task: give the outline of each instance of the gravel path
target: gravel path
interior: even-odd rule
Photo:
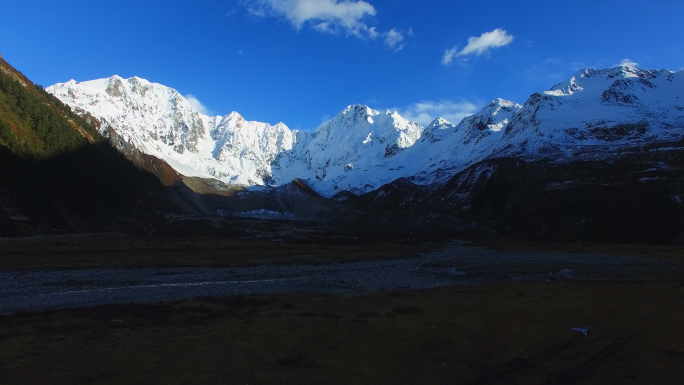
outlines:
[[[571,268],[573,278],[580,279],[603,277],[637,277],[655,269],[682,269],[681,265],[654,262],[636,257],[564,253],[496,251],[452,244],[439,251],[412,258],[369,260],[323,265],[270,266],[223,268],[196,267],[188,268],[105,268],[74,270],[10,271],[0,272],[0,313],[6,314],[21,311],[120,303],[167,301],[209,296],[299,293],[329,293],[339,295],[357,295],[381,290],[430,288],[444,286],[477,284],[495,281],[521,282],[563,278],[558,271]]]

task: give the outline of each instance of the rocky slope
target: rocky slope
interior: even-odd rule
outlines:
[[[435,233],[499,237],[553,241],[580,241],[634,243],[684,243],[684,141],[680,141],[625,148],[621,156],[611,159],[583,159],[554,162],[546,160],[524,160],[516,157],[494,158],[481,161],[458,173],[444,183],[436,185],[416,185],[405,179],[399,179],[376,190],[359,196],[348,194],[342,200],[350,206],[365,210],[373,220],[367,220],[370,226],[396,232],[411,230]]]
[[[650,71],[623,66],[605,70],[582,70],[569,80],[553,87],[548,91],[532,95],[521,109],[513,118],[505,131],[504,139],[493,154],[520,154],[526,156],[563,156],[594,155],[603,156],[622,148],[656,142],[679,140],[684,134],[684,71],[655,70]]]

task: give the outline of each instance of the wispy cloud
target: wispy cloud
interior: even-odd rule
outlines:
[[[455,102],[450,100],[442,100],[438,101],[423,101],[412,104],[404,108],[394,108],[397,112],[405,118],[411,121],[415,121],[425,126],[429,125],[431,122],[440,117],[444,118],[453,124],[458,124],[462,119],[475,113],[479,110],[478,106],[472,102],[466,101]]]
[[[312,28],[323,33],[351,35],[363,39],[369,39],[373,40],[381,38],[387,47],[396,51],[403,49],[405,37],[403,31],[393,28],[386,32],[378,32],[376,28],[369,24],[378,13],[372,4],[362,0],[240,0],[251,16],[262,17],[272,16],[286,19],[298,31],[308,25]],[[408,30],[410,36],[413,30]]]
[[[453,47],[453,48],[445,50],[445,52],[443,56],[441,61],[442,65],[446,66],[450,65],[453,61],[454,56],[458,53],[458,49],[457,47]]]
[[[493,31],[484,33],[478,37],[471,37],[468,39],[468,43],[464,48],[459,50],[459,46],[455,46],[452,48],[445,50],[441,63],[446,66],[451,64],[455,57],[465,57],[471,55],[480,56],[487,53],[492,49],[505,46],[511,43],[515,38],[502,29],[496,29]]]
[[[550,81],[561,81],[570,77],[579,70],[592,67],[587,64],[579,61],[566,61],[565,59],[558,57],[549,57],[540,63],[532,66],[525,71],[525,76],[528,81],[533,81],[538,82],[541,84],[546,84]]]
[[[184,97],[194,109],[204,115],[211,115],[211,111],[197,99],[194,95],[190,94],[186,94],[188,95],[184,95]]]
[[[619,64],[614,64],[613,67],[622,66],[634,67],[638,67],[638,63],[637,63],[633,61],[628,58],[624,58],[626,59],[622,59]]]
[[[395,29],[392,29],[386,33],[385,32],[384,39],[385,45],[391,49],[398,51],[402,50],[406,44],[402,42],[406,39],[405,38],[402,32]]]

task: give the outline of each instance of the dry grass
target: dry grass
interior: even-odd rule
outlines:
[[[104,237],[87,237],[77,238],[66,237],[62,238],[42,238],[0,241],[0,270],[5,269],[82,268],[114,266],[248,266],[268,264],[311,264],[337,262],[359,259],[400,257],[414,255],[427,250],[424,246],[408,245],[388,243],[366,243],[345,239],[329,241],[327,244],[308,241],[310,243],[281,243],[268,240],[246,240],[209,237],[162,238]]]
[[[684,245],[661,245],[639,244],[599,243],[575,242],[552,242],[530,241],[501,241],[482,240],[473,242],[473,245],[486,247],[497,250],[526,250],[552,252],[587,253],[594,254],[629,255],[641,257],[653,260],[658,260],[679,263],[684,263]]]
[[[352,298],[302,295],[211,299],[201,299],[171,304],[125,305],[24,314],[0,318],[0,383],[7,384],[209,384],[344,384],[575,383],[604,384],[608,383],[679,384],[684,375],[684,285],[671,277],[660,277],[656,280],[640,281],[498,284],[417,291],[381,293]],[[588,337],[570,330],[576,326],[592,326]]]

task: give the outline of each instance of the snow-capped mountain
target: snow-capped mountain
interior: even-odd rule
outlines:
[[[411,178],[414,182],[427,184],[444,180],[464,168],[490,155],[493,148],[499,142],[510,119],[522,106],[498,98],[476,114],[466,118],[455,126],[440,117],[424,129],[416,123],[410,123],[397,114],[389,111],[382,113],[363,106],[351,106],[332,120],[324,124],[308,138],[309,142],[293,145],[293,151],[282,154],[273,166],[275,181],[284,184],[298,175],[307,177],[311,187],[325,195],[330,196],[342,191],[361,193],[370,191],[399,178]]]
[[[296,178],[304,179],[315,190],[328,198],[341,191],[366,192],[403,177],[421,184],[440,182],[471,165],[484,159],[505,156],[528,158],[550,157],[559,160],[580,156],[607,156],[619,149],[657,141],[680,140],[684,135],[684,73],[665,70],[650,71],[625,66],[604,70],[582,70],[569,80],[552,87],[549,91],[533,94],[523,106],[497,98],[477,113],[454,125],[440,118],[425,128],[390,111],[380,112],[361,105],[350,106],[313,132],[290,131],[282,122],[275,125],[245,121],[236,111],[225,117],[209,117],[198,113],[176,90],[138,78],[124,79],[117,77],[80,83],[73,81],[58,84],[46,89],[78,112],[89,113],[102,121],[104,130],[109,127],[142,152],[159,157],[186,176],[214,177],[228,183],[246,185],[285,184]]]
[[[266,123],[247,121],[236,112],[223,116],[208,117],[197,112],[183,96],[173,89],[135,77],[127,79],[114,76],[109,78],[84,82],[71,81],[54,85],[46,89],[78,113],[89,113],[102,121],[101,130],[104,134],[109,127],[126,141],[142,152],[163,159],[184,176],[213,177],[229,183],[245,185],[264,184],[270,175],[270,167],[277,154],[291,149],[295,133],[281,123],[272,126]]]
[[[549,91],[533,94],[508,125],[503,141],[494,153],[519,154],[529,156],[547,155],[556,156],[576,156],[585,152],[603,153],[650,142],[680,140],[684,134],[684,71],[655,70],[651,71],[625,66],[604,70],[584,69],[569,80],[552,87]]]
[[[457,126],[439,117],[429,125],[420,141],[402,155],[402,159],[396,159],[405,164],[410,164],[410,159],[428,159],[424,164],[414,164],[409,175],[414,182],[426,184],[445,180],[466,167],[490,156],[496,147],[501,143],[505,130],[512,118],[521,108],[519,104],[501,99],[496,99],[474,115],[464,118]]]
[[[300,176],[317,185],[325,196],[341,190],[338,184],[343,183],[342,189],[374,188],[380,182],[388,182],[393,175],[406,176],[401,173],[390,173],[388,177],[379,179],[367,174],[367,170],[380,170],[388,164],[387,160],[414,144],[421,135],[423,127],[389,111],[381,112],[360,105],[350,106],[314,132],[291,131],[282,122],[272,126],[266,123],[245,121],[237,112],[224,116],[205,116],[193,109],[185,98],[173,89],[135,77],[127,79],[114,76],[110,78],[84,82],[71,81],[50,86],[46,89],[79,113],[89,113],[102,121],[101,131],[104,135],[111,128],[128,143],[142,152],[163,159],[177,171],[186,176],[212,177],[228,183],[247,186],[277,183],[285,184]],[[361,184],[367,175],[373,183]],[[346,182],[348,176],[360,174]]]
[[[362,105],[355,105],[348,107],[331,120],[323,124],[314,133],[298,133],[293,150],[280,155],[272,167],[275,183],[283,184],[296,178],[307,178],[313,188],[324,195],[330,196],[341,190],[367,191],[406,174],[395,167],[402,162],[395,159],[406,150],[412,147],[421,136],[423,128],[420,124],[406,120],[397,113],[389,111],[381,112]]]

